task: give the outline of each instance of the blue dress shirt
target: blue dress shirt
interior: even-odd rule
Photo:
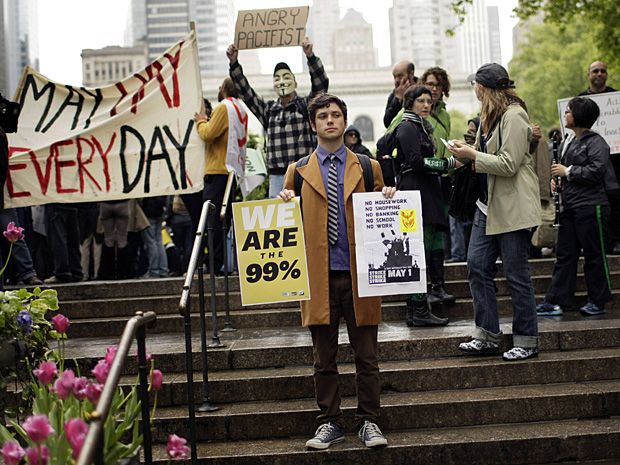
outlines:
[[[344,176],[347,152],[344,143],[339,149],[334,152],[329,152],[319,145],[317,148],[317,154],[321,173],[325,188],[327,194],[328,175],[330,162],[330,153],[336,154],[336,161],[338,177],[338,201],[339,205],[338,212],[338,238],[335,244],[329,246],[330,266],[330,270],[339,270],[341,271],[350,270],[350,257],[345,210],[344,199]],[[327,236],[327,229],[325,233]]]

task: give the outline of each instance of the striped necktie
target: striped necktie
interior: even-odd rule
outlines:
[[[338,238],[338,212],[339,208],[338,201],[338,178],[336,160],[336,154],[329,154],[330,164],[328,174],[328,190],[327,194],[328,200],[328,238],[331,245],[335,244]]]

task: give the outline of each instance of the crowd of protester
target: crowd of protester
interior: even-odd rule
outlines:
[[[187,267],[191,245],[202,202],[208,198],[220,203],[226,176],[222,156],[226,151],[226,142],[213,136],[212,105],[205,99],[205,111],[197,120],[200,135],[207,141],[205,183],[205,191],[194,194],[96,203],[52,204],[41,207],[6,209],[0,213],[0,228],[12,221],[25,228],[26,238],[14,244],[13,258],[3,278],[5,282],[32,285],[43,282],[57,283],[99,279],[156,278],[181,275]],[[252,89],[237,59],[238,53],[234,46],[229,47],[230,73],[220,88],[218,99],[241,98],[263,125],[267,134],[266,154],[269,179],[269,197],[275,197],[281,189],[285,169],[292,162],[311,152],[317,144],[308,120],[307,105],[314,96],[329,89],[329,80],[320,60],[313,52],[311,41],[305,40],[303,47],[313,88],[307,96],[298,96],[295,76],[286,63],[278,63],[274,70],[275,100],[265,100]],[[410,152],[410,144],[421,147],[425,157],[448,158],[452,155],[439,140],[451,138],[451,122],[444,98],[449,97],[451,84],[447,71],[439,67],[430,67],[417,78],[414,62],[402,61],[393,66],[394,89],[388,96],[383,120],[388,134],[395,132],[401,152]],[[444,287],[443,263],[467,262],[471,234],[476,224],[449,216],[447,210],[454,170],[448,168],[442,173],[418,172],[414,169],[401,178],[399,189],[420,189],[424,206],[426,251],[430,282],[428,295],[409,296],[407,324],[412,324],[416,309],[420,322],[422,303],[451,302],[455,299]],[[539,125],[529,122],[529,149],[539,185],[539,198],[543,211],[553,209],[550,185],[551,140],[560,130],[552,129],[546,142]],[[606,206],[605,253],[620,253],[620,204],[617,191],[607,190],[611,202]],[[607,85],[607,65],[596,60],[588,70],[589,87],[580,96],[615,91]],[[354,126],[348,126],[344,134],[344,144],[352,151],[381,159],[389,156],[382,152],[382,139],[378,141],[375,155],[364,145],[360,131]],[[404,97],[417,86],[427,89],[423,98],[429,105],[423,118],[411,107],[413,100]],[[469,119],[467,132],[461,137],[470,145],[475,145],[481,122],[479,115]],[[221,251],[225,241],[219,221],[215,226],[216,270],[222,268]],[[529,256],[534,259],[553,252],[553,243],[548,247],[530,246]],[[394,185],[399,173],[385,173],[385,184]],[[439,319],[430,313],[426,317],[429,324],[446,324],[447,320]],[[615,173],[620,169],[617,155],[610,159]],[[401,125],[403,120],[410,121],[417,117],[417,126]],[[415,126],[416,141],[406,140]],[[4,257],[9,247],[4,240],[1,245]],[[215,109],[221,123],[222,105]]]
[[[263,126],[267,136],[266,153],[270,197],[290,201],[296,194],[307,200],[301,205],[304,213],[312,299],[301,304],[302,323],[311,329],[315,358],[315,384],[320,426],[305,446],[321,450],[344,439],[336,363],[340,317],[344,317],[355,354],[358,400],[357,419],[360,439],[370,448],[388,444],[376,423],[379,413],[377,330],[381,315],[380,298],[358,298],[355,265],[351,199],[343,193],[375,190],[390,199],[397,190],[420,190],[429,291],[407,297],[406,325],[411,326],[445,326],[449,320],[432,314],[432,304],[455,302],[444,281],[444,262],[466,262],[474,310],[474,328],[471,340],[457,346],[466,354],[498,354],[502,340],[495,284],[497,260],[501,259],[513,306],[512,347],[502,354],[507,362],[538,356],[538,316],[557,316],[573,304],[579,256],[583,253],[588,302],[579,309],[584,316],[601,315],[611,298],[611,282],[605,255],[620,252],[620,189],[617,182],[620,155],[610,157],[610,147],[602,137],[591,130],[601,111],[589,96],[615,90],[607,85],[607,65],[597,60],[588,68],[589,88],[569,102],[564,117],[570,136],[551,129],[548,144],[540,127],[529,119],[526,102],[519,96],[505,68],[493,62],[482,66],[468,78],[480,103],[480,113],[468,121],[467,132],[451,141],[452,126],[445,99],[450,95],[451,84],[447,71],[439,67],[428,68],[418,79],[413,62],[403,61],[393,66],[394,89],[388,96],[384,116],[385,131],[373,156],[363,142],[359,129],[347,125],[347,103],[328,93],[329,79],[308,38],[302,42],[312,86],[308,96],[298,95],[295,75],[286,63],[277,63],[272,76],[276,98],[269,101],[256,93],[243,72],[235,45],[229,46],[230,76],[224,79],[218,93],[219,104],[212,109],[209,103],[194,117],[198,134],[206,142],[204,189],[198,193],[96,203],[57,204],[0,211],[0,228],[13,221],[25,229],[25,238],[13,244],[11,266],[2,278],[9,282],[28,285],[102,279],[159,278],[181,275],[186,269],[203,200],[213,200],[219,213],[228,176],[226,157],[234,149],[229,142],[247,138],[242,125],[235,123],[234,112],[243,112],[241,99]],[[557,256],[551,284],[542,302],[536,304],[528,260],[543,254],[543,245]],[[457,174],[468,172],[478,187],[471,215],[448,215]],[[216,274],[221,271],[227,236],[217,214],[209,222]],[[541,240],[544,212],[556,207],[559,218],[558,242]],[[351,162],[371,171],[372,189],[348,168]],[[6,172],[7,144],[4,125],[0,135],[0,172]],[[297,190],[296,175],[308,180]],[[2,242],[2,257],[6,257],[8,243]]]

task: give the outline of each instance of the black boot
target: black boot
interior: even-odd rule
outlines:
[[[422,301],[409,299],[407,305],[407,326],[444,326],[448,324],[448,318],[443,318],[433,315],[429,309],[429,303],[425,300]],[[411,320],[409,317],[411,313]]]
[[[101,258],[99,270],[97,275],[98,279],[106,280],[110,280],[115,278],[115,252],[114,247],[109,247],[104,244],[103,243],[101,253]]]
[[[414,326],[414,316],[415,310],[412,301],[408,300],[406,307],[406,323],[408,327],[410,327]]]
[[[431,282],[431,286],[428,295],[428,300],[430,304],[439,303],[446,303],[451,304],[455,302],[455,297],[447,292],[444,288],[444,254],[443,250],[436,250],[431,252],[430,256],[429,271]]]

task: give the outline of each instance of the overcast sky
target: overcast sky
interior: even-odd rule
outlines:
[[[39,51],[41,72],[49,78],[67,84],[81,85],[81,50],[87,48],[97,49],[109,45],[122,45],[127,14],[130,0],[108,0],[104,2],[92,0],[39,0]],[[379,66],[390,66],[388,10],[393,2],[386,0],[340,0],[341,15],[349,8],[354,8],[362,13],[365,19],[373,24],[374,44],[379,51]],[[517,21],[512,16],[512,9],[516,6],[517,0],[487,0],[487,5],[498,5],[500,18],[502,58],[505,66],[512,55],[512,28]],[[265,8],[279,6],[309,4],[309,0],[235,0],[235,6],[239,9]],[[274,49],[260,52],[267,56],[282,52]]]

